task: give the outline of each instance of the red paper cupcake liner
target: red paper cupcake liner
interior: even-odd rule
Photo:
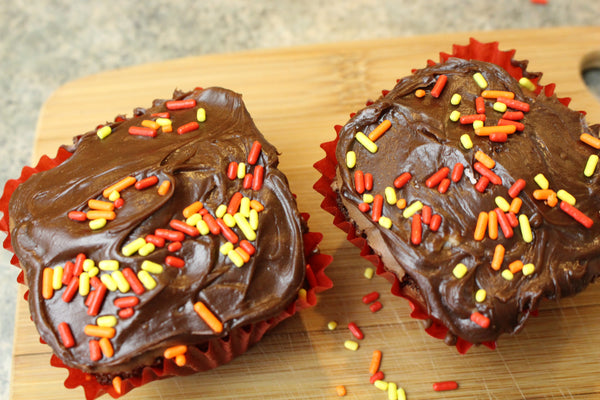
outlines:
[[[397,276],[386,269],[381,259],[368,244],[366,239],[356,234],[356,230],[353,224],[347,221],[337,202],[337,195],[331,186],[335,178],[337,163],[335,153],[342,125],[335,125],[336,137],[331,141],[322,143],[321,147],[325,152],[325,157],[313,165],[320,172],[321,177],[312,187],[324,197],[320,207],[334,216],[333,224],[347,234],[347,240],[360,249],[360,255],[376,267],[376,273],[385,278],[392,284],[391,293],[408,301],[411,309],[411,317],[416,319],[432,321],[430,325],[424,329],[431,336],[442,340],[446,338],[449,329],[440,321],[428,314],[426,309],[419,303],[403,294]],[[525,76],[536,85],[535,93],[549,97],[554,95],[555,84],[541,85],[539,81],[542,74],[526,71],[528,61],[514,61],[515,50],[501,51],[498,47],[498,42],[482,43],[470,37],[469,45],[453,45],[452,54],[440,52],[440,62],[446,62],[451,56],[468,60],[478,60],[493,63],[505,69],[511,76],[517,80]],[[461,338],[457,338],[455,346],[459,353],[464,354],[473,344]],[[557,98],[566,107],[570,102],[571,98]],[[485,342],[484,345],[491,349],[495,349],[496,342]],[[437,63],[429,59],[426,64],[430,66]],[[385,96],[389,91],[384,89],[381,94]],[[367,106],[373,103],[367,102]]]
[[[316,232],[308,232],[303,235],[304,251],[307,262],[305,283],[303,287],[306,291],[306,296],[298,296],[285,310],[275,317],[238,328],[230,332],[226,337],[213,339],[200,346],[189,346],[186,355],[186,364],[182,367],[177,366],[174,361],[165,359],[160,365],[144,367],[140,374],[121,380],[120,391],[112,384],[102,384],[92,375],[66,365],[55,355],[51,355],[50,364],[55,367],[65,368],[69,373],[63,385],[70,389],[82,386],[87,400],[91,400],[107,393],[116,399],[135,388],[156,380],[176,376],[184,376],[211,369],[229,362],[246,351],[263,337],[265,333],[300,310],[315,306],[317,302],[316,294],[332,287],[332,282],[323,270],[332,262],[332,256],[319,253],[318,246],[324,235]],[[36,173],[54,168],[73,155],[64,148],[60,147],[55,158],[43,155],[35,167],[24,166],[20,178],[7,181],[0,202],[0,212],[4,213],[0,221],[0,230],[6,232],[7,236],[2,246],[14,254],[10,263],[21,269],[21,267],[12,247],[9,226],[8,204],[11,196],[19,184],[24,182]],[[17,283],[24,284],[24,274],[22,269],[17,278]],[[306,213],[301,213],[301,217],[307,222],[310,216]],[[29,291],[23,296],[27,300]]]

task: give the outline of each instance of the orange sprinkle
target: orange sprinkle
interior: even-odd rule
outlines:
[[[345,396],[347,393],[345,386],[341,385],[337,385],[339,386],[336,386],[336,391],[338,396],[341,397]]]
[[[397,201],[396,205],[399,209],[403,209],[406,208],[407,204],[406,199],[402,198],[401,198]]]
[[[474,234],[474,239],[478,241],[480,241],[484,238],[486,230],[488,223],[488,213],[486,212],[480,212],[477,222]]]
[[[511,134],[515,132],[517,127],[514,125],[497,125],[495,126],[486,126],[479,128],[475,129],[475,134],[479,136],[488,136],[493,133],[502,133]]]
[[[175,357],[175,364],[180,367],[183,367],[186,363],[186,356],[182,354]]]
[[[493,169],[495,165],[495,161],[487,155],[481,151],[480,150],[476,152],[474,156],[476,160],[480,162],[489,169]]]
[[[372,359],[370,364],[369,371],[370,375],[374,375],[379,370],[382,356],[382,352],[378,350],[374,350],[373,352]]]
[[[196,302],[194,305],[194,309],[197,313],[208,326],[216,333],[221,333],[223,329],[222,323],[218,320],[216,316],[201,302]]]
[[[114,210],[114,204],[113,202],[109,202],[92,199],[91,198],[88,202],[88,207],[91,209],[95,210],[112,211]]]
[[[100,219],[113,220],[117,217],[114,211],[93,210],[86,212],[86,215],[87,219],[91,220]]]
[[[584,133],[580,135],[580,140],[585,143],[597,149],[600,149],[600,139],[593,136],[587,133]]]
[[[250,203],[250,207],[258,212],[260,212],[264,210],[264,207],[259,201],[255,200],[251,200]]]
[[[250,260],[250,256],[245,250],[240,247],[236,247],[235,250],[241,257],[244,263],[248,262]]]
[[[203,208],[203,203],[199,201],[197,201],[187,206],[183,211],[183,215],[185,218],[189,218],[189,217],[198,212]]]
[[[514,274],[522,270],[524,264],[523,263],[521,260],[517,260],[512,262],[509,264],[509,270]]]
[[[498,219],[497,215],[494,210],[488,212],[488,234],[490,239],[495,240],[498,238]]]
[[[513,212],[514,214],[518,214],[522,205],[522,201],[520,198],[516,197],[512,200],[512,201],[509,208],[509,212]]]
[[[388,120],[384,120],[371,132],[369,133],[368,137],[371,141],[375,141],[385,133],[391,126],[391,122]]]
[[[158,189],[158,193],[161,197],[162,196],[166,195],[169,191],[171,184],[172,183],[168,180],[166,180],[161,183]]]
[[[162,126],[162,131],[165,133],[169,133],[173,131],[172,125],[170,124],[168,125],[166,125]]]
[[[84,328],[84,333],[88,336],[90,336],[110,339],[114,337],[116,332],[115,328],[88,324]]]
[[[46,267],[48,268],[44,268],[43,272],[42,295],[44,299],[50,299],[53,297],[54,291],[52,283],[53,281],[53,273],[54,273],[53,269]]]
[[[113,191],[117,191],[119,192],[129,187],[130,186],[134,185],[137,180],[133,176],[129,176],[110,186],[103,191],[103,197],[108,198]]]
[[[421,89],[417,89],[415,92],[415,96],[418,98],[421,98],[425,96],[426,94],[425,90]]]
[[[187,346],[185,345],[176,345],[178,346],[173,346],[166,349],[163,354],[164,358],[170,359],[186,353],[187,351]]]
[[[534,190],[533,195],[534,199],[539,200],[547,200],[552,194],[556,194],[553,190],[549,189],[536,189],[538,190]]]
[[[154,130],[158,130],[160,127],[160,126],[157,122],[150,120],[143,120],[141,123],[142,126],[154,129]]]
[[[503,245],[499,244],[495,247],[495,249],[491,265],[492,269],[496,270],[496,271],[500,270],[501,266],[503,262],[505,253],[505,249]]]
[[[485,98],[494,98],[503,97],[511,99],[514,99],[515,95],[513,92],[507,91],[489,90],[485,90],[481,92],[481,96]]]
[[[547,205],[551,207],[555,207],[558,203],[558,198],[556,193],[554,192],[551,194],[550,194],[546,200]]]
[[[122,381],[121,377],[117,376],[115,376],[112,381],[113,388],[114,388],[117,393],[117,394],[121,395],[122,393]]]
[[[112,357],[114,354],[114,350],[112,345],[110,341],[107,337],[102,337],[99,341],[99,345],[103,355],[108,358]]]

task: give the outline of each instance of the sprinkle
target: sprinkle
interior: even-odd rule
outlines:
[[[513,125],[515,126],[517,131],[523,131],[525,127],[526,126],[522,123],[521,122],[504,119],[500,119],[497,124],[498,126]]]
[[[415,92],[415,96],[418,98],[421,98],[425,96],[426,94],[425,90],[421,89],[417,89]]]
[[[487,119],[485,114],[471,114],[469,115],[465,115],[460,117],[459,122],[462,124],[471,124],[475,122],[475,121],[479,121],[483,122]]]
[[[237,173],[237,177],[238,179],[242,179],[245,177],[246,173],[246,164],[242,162],[238,164]]]
[[[514,276],[512,272],[508,269],[506,269],[502,271],[501,275],[505,280],[510,281],[514,278]]]
[[[521,232],[523,239],[526,243],[530,243],[533,241],[533,237],[528,217],[524,214],[520,214],[518,218]]]
[[[500,132],[494,132],[489,135],[489,139],[491,142],[498,143],[503,143],[507,141],[508,139],[508,137],[506,133]]]
[[[237,225],[240,229],[246,238],[246,239],[250,241],[254,241],[256,238],[256,233],[252,228],[248,221],[244,216],[237,212],[234,216]]]
[[[522,102],[504,97],[499,97],[498,96],[497,101],[505,104],[509,107],[519,111],[528,112],[530,109],[530,105],[527,103]]]
[[[355,135],[355,139],[366,148],[369,152],[374,153],[376,153],[378,149],[377,145],[367,137],[364,133],[358,131]]]
[[[461,178],[463,174],[464,169],[464,165],[461,163],[456,163],[453,168],[452,170],[451,177],[452,182],[458,182]]]
[[[398,199],[396,206],[398,209],[405,209],[407,204],[406,203],[406,199],[402,198]]]
[[[84,271],[79,277],[79,294],[84,297],[88,295],[90,290],[90,277],[88,273]]]
[[[258,212],[262,212],[260,211],[264,210],[264,207],[259,201],[255,200],[251,200],[250,203],[250,208],[255,210]]]
[[[365,172],[364,177],[365,190],[368,191],[372,190],[374,181],[373,176],[371,173],[366,173]]]
[[[522,272],[524,276],[526,276],[530,275],[535,271],[535,267],[534,264],[530,263],[523,265]]]
[[[465,264],[461,263],[458,263],[453,269],[452,274],[458,279],[460,279],[465,276],[468,271],[468,269]]]
[[[99,345],[102,353],[105,357],[109,358],[113,356],[114,354],[114,350],[112,345],[110,341],[107,337],[102,337],[99,341]],[[115,385],[115,379],[119,377],[115,377],[113,380],[113,385],[115,386],[119,387],[118,393],[119,392],[121,391],[120,386],[120,378],[116,382],[119,382]]]
[[[167,125],[162,126],[162,129],[163,133],[168,133],[172,132],[173,129],[171,124]]]
[[[247,197],[242,197],[241,201],[240,199],[240,204],[239,211],[244,217],[249,218],[250,216],[251,211],[250,204],[250,199]],[[232,215],[235,213],[229,213]]]
[[[90,278],[94,277],[98,275],[100,271],[99,268],[95,267],[90,268],[88,272],[88,274],[90,277]]]
[[[403,213],[403,217],[408,219],[418,212],[423,208],[423,205],[421,201],[416,201],[411,204],[411,205],[404,209]]]
[[[118,287],[111,275],[107,274],[102,274],[100,277],[101,282],[106,286],[108,290],[112,292],[117,291]]]
[[[236,249],[235,247],[235,252],[238,253],[241,257],[244,263],[248,262],[250,259],[250,254],[246,252],[243,248],[239,247],[237,247]]]
[[[486,229],[488,224],[488,219],[489,217],[487,212],[481,212],[479,214],[474,233],[474,240],[481,241],[485,236]]]
[[[363,202],[369,204],[373,203],[374,197],[372,194],[369,194],[365,193],[364,195],[363,193]]]
[[[371,217],[372,221],[377,222],[378,222],[381,217],[382,213],[383,205],[383,198],[384,197],[379,194],[378,194],[374,196],[372,206],[372,213]]]
[[[551,207],[555,207],[558,203],[558,198],[556,193],[554,192],[552,192],[548,197],[546,201],[547,205]]]
[[[62,266],[58,266],[53,269],[51,279],[50,277],[46,278],[45,274],[47,274],[44,269],[43,282],[43,287],[47,283],[44,283],[44,279],[46,279],[50,278],[51,284],[51,288],[54,290],[60,290],[63,286],[62,282],[62,278],[64,270]],[[43,288],[42,294],[43,294],[43,298],[47,299],[47,298],[44,294],[45,290]],[[50,299],[53,295],[53,291],[50,297]],[[46,294],[51,294],[47,292]]]
[[[252,181],[252,190],[257,191],[261,189],[262,188],[264,172],[264,167],[260,165],[256,165],[254,169],[254,173]]]
[[[506,111],[503,115],[501,120],[500,121],[504,120],[505,121],[509,120],[510,121],[516,121],[520,120],[524,118],[524,113],[521,111]]]
[[[232,250],[234,249],[234,245],[230,242],[227,242],[222,245],[221,245],[219,250],[221,254],[226,255]]]
[[[435,84],[430,93],[431,93],[432,97],[437,98],[439,97],[446,84],[448,79],[446,75],[439,75],[437,79]]]
[[[374,272],[373,268],[369,267],[365,268],[363,275],[366,279],[372,279]]]
[[[72,348],[75,344],[75,343],[71,330],[69,326],[66,322],[62,322],[58,325],[57,329],[59,333],[61,340],[62,344],[67,348]]]
[[[549,187],[549,183],[547,179],[542,173],[538,174],[534,177],[534,180],[538,185],[541,189],[548,189]]]
[[[525,77],[523,77],[519,79],[519,84],[523,87],[531,91],[535,91],[536,90],[536,86],[532,81]]]
[[[440,169],[428,178],[425,183],[428,188],[432,188],[438,185],[442,180],[448,176],[449,172],[450,171],[448,167],[443,167]]]
[[[196,227],[188,225],[183,221],[175,219],[174,219],[169,222],[169,226],[175,230],[183,233],[187,235],[192,237],[196,237],[200,235],[200,233]]]
[[[327,325],[327,328],[331,331],[335,330],[336,329],[338,324],[337,323],[336,321],[329,321]]]
[[[119,269],[119,262],[116,260],[100,260],[98,264],[99,269],[103,271],[114,271]]]
[[[481,96],[485,98],[492,98],[503,97],[511,99],[514,99],[514,93],[509,91],[489,90],[485,90],[481,92]]]
[[[356,153],[353,151],[348,151],[346,154],[346,166],[350,169],[354,168],[354,167],[356,164]]]
[[[372,131],[369,133],[368,138],[369,139],[373,142],[374,142],[384,134],[391,126],[391,122],[388,120],[384,120]]]
[[[599,156],[594,154],[590,155],[587,161],[584,171],[584,175],[587,177],[591,177],[594,173],[598,164],[599,160]]]
[[[177,346],[172,346],[166,349],[163,353],[164,358],[168,359],[172,359],[178,357],[176,356],[184,355],[187,351],[187,346],[185,345],[175,345]]]
[[[427,205],[423,206],[421,214],[421,219],[424,224],[429,225],[431,221],[432,213],[432,208],[429,206],[425,206]]]
[[[129,135],[139,136],[152,137],[156,137],[157,133],[157,131],[156,130],[151,128],[134,126],[130,126],[128,130]]]
[[[473,78],[479,87],[483,89],[487,88],[488,84],[487,82],[481,73],[478,72],[473,75]]]
[[[383,227],[390,230],[393,224],[392,220],[390,218],[383,216],[381,216],[378,221],[379,224]]]
[[[141,265],[141,269],[150,273],[152,273],[156,275],[161,274],[164,270],[163,266],[162,265],[152,261],[148,260],[144,260]]]
[[[546,200],[551,194],[555,193],[553,190],[549,189],[538,189],[533,191],[532,196],[537,200]]]
[[[166,256],[164,261],[166,265],[177,268],[183,268],[185,265],[185,261],[181,258],[169,255],[170,256]]]
[[[494,168],[495,164],[495,161],[487,155],[481,151],[480,150],[475,153],[474,158],[490,170]]]
[[[378,311],[382,308],[382,304],[378,301],[376,301],[369,306],[370,311],[374,313]]]
[[[404,172],[395,179],[393,184],[395,188],[399,189],[401,188],[409,182],[412,177],[412,175],[408,172]]]
[[[122,247],[121,252],[124,256],[128,257],[133,255],[134,254],[146,244],[146,240],[145,239],[140,237]]]
[[[510,226],[514,228],[515,228],[519,226],[519,222],[517,217],[516,214],[509,211],[510,212],[506,213],[505,214]]]
[[[466,149],[468,150],[472,148],[473,146],[473,144],[469,135],[467,134],[462,134],[460,138],[461,145]]]
[[[585,143],[595,148],[596,149],[600,149],[600,139],[595,137],[590,134],[586,133],[584,133],[580,135],[580,140]]]
[[[473,125],[473,130],[476,130],[484,126],[484,122],[479,120],[477,120],[473,122],[472,127]]]
[[[385,198],[388,204],[394,205],[397,201],[397,198],[396,193],[393,187],[387,186],[389,187],[386,187],[384,192],[385,194]]]
[[[374,350],[373,353],[371,362],[369,368],[369,373],[372,375],[376,374],[380,367],[381,360],[382,356],[382,352],[378,350]]]
[[[556,192],[557,197],[561,200],[566,202],[573,206],[577,203],[575,197],[566,191],[562,189],[561,189]]]
[[[411,231],[411,243],[414,245],[419,245],[422,241],[422,233],[421,214],[416,213],[412,216]]]
[[[203,220],[198,221],[196,225],[197,229],[199,230],[200,234],[204,236],[209,234],[210,233],[210,229],[207,223],[202,219]],[[174,244],[172,242],[172,244],[170,246]]]
[[[114,211],[92,210],[91,210],[86,213],[86,217],[90,220],[104,219],[107,220],[113,220],[117,217]]]
[[[352,322],[351,321],[348,325],[348,328],[352,334],[354,336],[358,339],[360,340],[364,339],[364,335],[363,333],[356,323]]]
[[[155,122],[161,127],[168,126],[168,125],[172,125],[172,121],[170,119],[166,118],[157,118]]]
[[[121,208],[124,204],[124,199],[122,198],[117,198],[114,202],[115,208]],[[119,192],[114,191],[113,194],[116,193],[118,194]],[[112,197],[112,194],[111,195]],[[110,199],[110,196],[109,197]]]
[[[166,102],[165,105],[168,110],[176,110],[187,109],[192,108],[196,106],[196,100],[194,99],[187,99],[185,100],[171,100]]]
[[[454,390],[458,388],[458,384],[454,381],[447,381],[443,382],[437,382],[433,384],[433,390],[436,391],[443,391]],[[487,319],[487,317],[483,316],[484,315],[477,313],[473,313],[476,314],[480,314],[476,318],[480,321],[484,322],[486,320],[481,320],[479,316],[483,317],[483,318]],[[489,320],[488,318],[487,323],[489,326]],[[473,320],[473,314],[470,319]],[[473,321],[480,325],[479,322]],[[485,329],[488,326],[484,326]]]
[[[77,211],[70,211],[67,215],[69,219],[76,221],[82,222],[87,220],[87,217],[85,212]]]
[[[517,197],[515,197],[512,201],[509,207],[509,210],[507,211],[514,213],[514,214],[518,214],[521,208],[522,204],[523,203],[521,199]]]
[[[160,125],[154,121],[150,120],[144,120],[141,122],[141,126],[149,128],[156,130],[160,128]]]
[[[140,180],[135,183],[134,187],[138,190],[142,190],[157,184],[159,180],[157,176],[151,176]]]
[[[141,270],[142,271],[138,271],[137,276],[139,280],[147,290],[151,290],[155,288],[157,286],[157,282],[154,279],[147,271]]]
[[[377,380],[374,382],[374,386],[378,389],[382,390],[383,391],[387,391],[388,389],[388,383],[382,380]]]
[[[358,350],[359,346],[360,345],[356,342],[351,340],[346,340],[344,343],[344,347],[349,350],[354,351]]]
[[[112,130],[110,126],[106,125],[98,129],[96,133],[99,138],[102,139],[106,138],[108,136],[112,133]]]
[[[87,336],[105,338],[109,339],[114,337],[117,331],[112,327],[103,327],[96,325],[89,324],[84,327],[84,332]]]
[[[90,360],[93,361],[99,361],[102,357],[101,349],[97,340],[90,340],[89,343]]]
[[[496,245],[493,257],[491,264],[492,269],[496,270],[496,271],[500,270],[502,264],[504,259],[505,249],[503,245],[501,244],[497,244],[499,245]]]
[[[450,113],[449,118],[450,120],[454,122],[460,121],[459,120],[461,116],[461,113],[457,110],[454,110]]]
[[[495,198],[495,202],[496,204],[502,211],[507,212],[508,212],[510,208],[510,204],[508,202],[505,198],[501,196],[498,196]]]
[[[123,308],[118,311],[118,316],[122,319],[126,319],[131,317],[134,313],[134,309],[132,308]]]
[[[164,180],[160,185],[158,189],[158,193],[161,197],[162,196],[166,195],[169,191],[171,184],[172,183],[168,180]]]
[[[493,133],[502,133],[511,134],[516,131],[516,125],[496,125],[494,126],[486,126],[479,128],[475,129],[475,134],[479,136],[488,136]]]
[[[344,397],[347,393],[345,386],[341,385],[337,385],[339,386],[336,386],[336,392],[339,398],[340,397]]]
[[[485,100],[483,97],[479,96],[475,98],[475,105],[477,114],[482,114],[484,115],[486,110],[485,107]]]
[[[498,222],[504,235],[507,239],[512,237],[513,235],[513,230],[510,224],[506,215],[500,208],[495,208],[497,209],[494,209],[498,217]]]
[[[493,105],[493,109],[496,111],[504,113],[507,109],[507,105],[504,103],[500,102],[495,102]]]
[[[244,265],[244,261],[239,253],[237,252],[233,249],[232,249],[227,253],[227,257],[232,261],[235,266],[239,268],[243,266]]]
[[[459,105],[462,99],[461,95],[457,93],[454,93],[451,98],[450,103],[453,105]]]
[[[404,389],[400,387],[400,388],[397,389],[398,400],[405,400],[407,399],[406,394]]]
[[[237,172],[238,166],[237,162],[233,161],[229,163],[227,171],[227,176],[230,180],[234,180],[237,176]]]
[[[486,292],[484,289],[480,289],[476,292],[475,296],[475,300],[480,303],[484,301],[485,301],[487,293]]]
[[[508,267],[510,272],[513,274],[515,274],[523,269],[523,262],[520,260],[516,260],[512,262],[511,262]]]
[[[203,215],[203,220],[207,225],[211,234],[215,235],[219,235],[220,233],[220,228],[216,221],[214,217],[208,213],[207,213]]]
[[[256,231],[258,228],[258,212],[255,210],[251,210],[249,214],[249,216],[248,220],[251,228]],[[241,215],[245,217],[246,216],[242,213],[240,213]],[[235,219],[234,222],[235,224]]]
[[[369,380],[371,384],[373,384],[378,380],[383,380],[385,377],[383,372],[381,371],[379,371],[372,375]]]
[[[490,239],[495,240],[498,238],[498,222],[497,215],[493,210],[488,212],[488,235]]]
[[[566,213],[578,222],[584,226],[589,229],[593,224],[593,220],[581,212],[581,211],[565,201],[560,201],[560,208]]]
[[[441,225],[442,219],[441,215],[437,214],[433,214],[435,215],[432,215],[430,224],[429,225],[429,229],[434,232],[436,232],[439,228]]]
[[[87,314],[91,316],[95,316],[99,314],[98,313],[106,295],[108,289],[102,283],[93,293],[93,298],[89,307],[88,306]]]
[[[198,108],[197,111],[196,118],[198,122],[205,122],[206,120],[206,110],[203,108]]]
[[[42,288],[42,295],[44,299],[51,299],[54,293],[53,284],[53,276],[54,272],[52,268],[45,267],[43,271]]]
[[[213,313],[207,308],[205,304],[199,301],[194,304],[194,309],[203,321],[216,333],[221,333],[223,330],[223,325]]]
[[[98,326],[105,327],[115,327],[117,324],[117,318],[113,315],[107,315],[99,317],[96,319],[96,323]]]

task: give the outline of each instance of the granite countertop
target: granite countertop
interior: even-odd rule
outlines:
[[[529,0],[465,0],[458,2],[443,0],[416,1],[412,0],[313,0],[305,1],[283,0],[257,0],[250,2],[238,0],[220,0],[163,2],[155,0],[137,1],[128,0],[101,2],[54,0],[17,0],[3,7],[0,13],[0,72],[0,88],[4,99],[0,112],[0,183],[3,187],[8,179],[18,176],[22,167],[30,163],[36,123],[42,105],[54,90],[69,81],[105,70],[195,55],[341,41],[382,38],[461,31],[562,26],[588,26],[600,24],[600,2],[587,0],[548,0],[546,5],[535,4]],[[11,254],[3,250],[0,254],[0,397],[8,399],[17,285],[15,280],[18,270],[9,264]],[[584,73],[584,79],[600,98],[600,69]]]

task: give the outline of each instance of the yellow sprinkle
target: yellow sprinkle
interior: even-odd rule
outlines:
[[[206,120],[206,112],[204,108],[198,108],[197,111],[197,121],[200,122],[205,122]]]
[[[493,106],[493,109],[496,111],[501,112],[505,112],[507,109],[507,105],[503,103],[499,102],[495,102]]]
[[[354,351],[358,350],[359,346],[359,344],[355,341],[350,340],[346,340],[344,343],[344,347],[349,350]]]
[[[474,147],[471,139],[469,135],[467,134],[463,134],[460,138],[461,145],[466,149],[468,150]]]
[[[523,239],[526,243],[530,243],[533,241],[533,237],[528,217],[524,214],[520,214],[518,218],[521,232]]]
[[[84,272],[80,274],[79,279],[79,294],[82,296],[86,296],[89,294],[90,290],[90,277],[88,273]]]
[[[328,329],[332,331],[336,329],[338,325],[336,321],[329,321],[327,325]]]
[[[306,302],[307,300],[307,293],[306,289],[302,288],[298,290],[298,298],[301,300]]]
[[[498,196],[495,198],[495,202],[496,204],[502,211],[507,212],[508,212],[510,208],[510,204],[508,202],[505,198],[501,196]]]
[[[392,222],[390,218],[383,216],[381,216],[378,222],[381,226],[387,229],[390,229],[392,226]]]
[[[366,279],[372,279],[374,272],[373,268],[369,267],[368,267],[366,268],[365,269],[364,274],[363,274]]]
[[[474,130],[478,129],[484,126],[484,122],[480,120],[475,120],[472,125]]]
[[[594,154],[588,158],[584,171],[584,175],[587,177],[591,177],[594,173],[597,167],[599,160],[599,156]]]
[[[88,272],[93,268],[95,267],[95,262],[91,259],[85,259],[83,263],[83,271]]]
[[[227,254],[228,258],[233,262],[236,267],[242,267],[244,264],[244,262],[239,253],[232,249]]]
[[[243,215],[244,217],[249,218],[250,216],[250,209],[251,211],[250,204],[250,199],[247,197],[243,197],[240,202],[239,213]]]
[[[109,291],[113,292],[117,290],[117,285],[113,278],[108,274],[102,274],[100,277],[101,282],[106,286]]]
[[[90,229],[94,230],[98,230],[102,228],[106,225],[107,221],[105,218],[98,218],[100,219],[95,219],[90,221],[89,224]]]
[[[113,190],[109,195],[108,199],[113,202],[121,197],[120,192],[115,190]]]
[[[371,204],[373,202],[374,198],[375,197],[371,194],[366,193],[364,194],[363,195],[363,202],[368,203],[366,204]]]
[[[478,72],[473,75],[473,78],[477,84],[481,89],[483,89],[487,88],[488,84],[487,82],[481,73]]]
[[[119,291],[123,293],[127,293],[130,289],[130,285],[120,270],[118,270],[111,273],[111,277],[115,282]]]
[[[112,131],[111,127],[107,125],[108,126],[104,126],[96,131],[97,135],[100,139],[103,139],[110,135],[112,132]]]
[[[355,136],[356,140],[365,147],[368,151],[372,153],[376,153],[378,149],[377,145],[372,141],[362,132],[357,132]]]
[[[138,250],[138,252],[141,256],[145,257],[152,253],[155,249],[155,245],[152,243],[148,243]]]
[[[522,269],[522,272],[524,276],[527,276],[531,274],[535,271],[535,267],[534,264],[530,263],[526,264],[525,264]]]
[[[468,269],[465,264],[461,263],[459,263],[454,267],[453,271],[453,275],[457,278],[459,279],[465,276],[465,275],[468,271]]]
[[[356,153],[353,151],[348,151],[346,154],[346,166],[350,169],[354,168],[354,167],[356,164]]]
[[[483,289],[480,289],[476,292],[475,297],[476,301],[480,303],[484,301],[485,301],[487,292]]]
[[[101,260],[98,264],[99,269],[103,271],[114,271],[118,269],[119,267],[119,262],[116,260]]]
[[[514,277],[513,273],[510,270],[506,269],[502,271],[501,276],[506,280],[511,281]]]
[[[523,77],[519,79],[519,85],[531,91],[535,91],[536,89],[536,85],[530,80],[527,78]]]
[[[202,236],[207,235],[210,233],[210,230],[207,224],[204,220],[200,220],[196,226]]]
[[[172,121],[170,119],[166,118],[157,118],[156,121],[157,124],[162,127],[170,125],[172,125]]]
[[[258,213],[256,210],[252,209],[250,212],[249,221],[250,227],[254,230],[256,231],[258,228]]]
[[[387,203],[391,205],[395,204],[397,202],[397,198],[396,193],[394,187],[389,186],[385,188],[384,192]]]
[[[238,164],[237,177],[238,179],[242,179],[245,177],[246,173],[246,167],[245,163],[242,162]]]
[[[542,190],[543,188],[544,190],[549,188],[549,183],[545,176],[544,175],[540,173],[541,174],[537,174],[534,178],[534,180]]]
[[[397,386],[395,383],[391,382],[388,384],[387,392],[388,390],[388,400],[398,400]]]
[[[457,93],[454,93],[452,96],[450,101],[452,105],[459,105],[462,99],[461,95]]]
[[[98,275],[100,271],[99,268],[95,267],[93,267],[89,269],[88,274],[91,277],[93,277]]]
[[[223,217],[227,212],[227,205],[223,204],[220,204],[215,211],[215,216],[218,218],[223,218]]]
[[[376,380],[374,383],[374,386],[379,389],[383,391],[387,391],[388,389],[388,383],[384,381],[380,380]]]
[[[54,268],[54,269],[52,277],[52,288],[55,290],[60,290],[62,287],[62,279],[64,271],[63,267],[62,266],[58,266]]]
[[[403,217],[405,218],[409,218],[411,217],[418,212],[423,208],[423,204],[420,201],[416,201],[403,210]]]
[[[233,228],[236,224],[234,219],[232,215],[227,213],[222,217],[222,218],[224,222],[228,227]]]
[[[202,215],[198,213],[195,213],[186,219],[186,224],[192,226],[196,226],[201,219],[202,221]]]
[[[456,122],[460,119],[461,113],[457,110],[455,110],[451,112],[449,118],[451,121]]]
[[[104,327],[113,327],[117,325],[117,320],[116,316],[112,315],[106,315],[102,316],[99,316],[96,320],[96,325]]]
[[[150,273],[152,273],[156,275],[163,273],[164,269],[162,265],[152,261],[148,260],[144,260],[141,265],[141,269]]]
[[[151,290],[155,288],[157,284],[153,277],[146,271],[142,270],[137,273],[138,277],[138,278],[147,290]]]
[[[240,229],[246,238],[246,239],[250,241],[254,241],[256,238],[256,233],[252,228],[247,219],[240,214],[241,213],[236,213],[234,216],[237,225]]]
[[[146,245],[146,242],[144,238],[141,237],[136,239],[122,247],[121,251],[123,255],[128,257],[133,255],[134,254],[145,245]]]
[[[402,388],[398,388],[397,392],[398,394],[398,400],[407,400],[405,390]]]
[[[224,255],[228,255],[229,252],[234,249],[234,245],[230,242],[227,242],[220,246],[220,247],[219,251]]]
[[[559,189],[556,194],[558,198],[559,199],[574,206],[576,204],[576,200],[575,197],[566,191],[562,189]]]

